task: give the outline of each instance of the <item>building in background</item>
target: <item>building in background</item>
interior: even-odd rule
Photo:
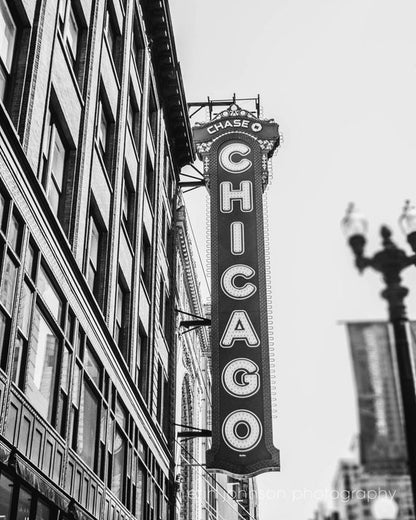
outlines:
[[[66,511],[71,518],[173,519],[176,501],[174,443],[175,360],[174,303],[175,286],[174,211],[179,168],[193,160],[191,135],[167,2],[123,0],[0,0],[0,374],[0,517],[7,518],[52,519]]]
[[[398,520],[411,520],[415,518],[410,480],[407,470],[407,453],[402,418],[400,389],[394,349],[388,323],[384,322],[347,323],[357,393],[359,420],[359,460],[341,460],[334,480],[334,488],[336,499],[335,505],[341,520],[361,520],[374,518],[372,504],[377,497],[386,495],[398,503]]]
[[[414,520],[412,495],[410,477],[406,475],[383,473],[367,473],[361,464],[352,460],[341,460],[335,476],[333,485],[335,500],[334,506],[338,513],[340,520],[375,520],[372,509],[372,503],[379,497],[390,497],[398,504],[397,520]]]

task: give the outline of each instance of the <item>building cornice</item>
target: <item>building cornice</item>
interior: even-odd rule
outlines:
[[[173,151],[174,161],[178,169],[194,160],[194,154],[191,128],[180,67],[177,57],[169,6],[167,0],[143,0],[142,6],[145,23],[150,43],[150,49],[160,97],[164,111],[168,135]]]

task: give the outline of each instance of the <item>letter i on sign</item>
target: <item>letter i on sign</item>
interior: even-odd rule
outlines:
[[[231,250],[233,255],[240,255],[244,253],[245,246],[244,243],[244,224],[241,222],[233,222],[231,225]]]

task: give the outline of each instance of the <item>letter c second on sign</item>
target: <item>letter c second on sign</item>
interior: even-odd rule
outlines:
[[[241,277],[247,280],[251,279],[255,275],[255,271],[252,267],[242,264],[236,264],[227,268],[221,276],[221,286],[224,293],[231,298],[239,300],[250,298],[255,293],[257,289],[255,285],[249,282],[239,287],[235,285],[235,280],[237,277]]]
[[[250,153],[251,149],[248,145],[243,143],[235,142],[224,146],[219,155],[219,162],[223,169],[230,173],[237,174],[242,173],[248,170],[252,165],[252,161],[244,157]],[[238,161],[234,161],[234,155],[239,155],[243,157],[243,158]]]

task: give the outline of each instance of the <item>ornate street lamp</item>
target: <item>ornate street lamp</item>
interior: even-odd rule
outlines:
[[[409,256],[392,241],[390,229],[385,226],[380,227],[383,248],[371,258],[364,256],[368,224],[362,214],[357,211],[353,204],[350,204],[342,223],[344,232],[355,256],[355,264],[361,274],[366,267],[371,267],[382,274],[386,287],[380,294],[388,302],[389,317],[393,330],[404,417],[404,423],[408,456],[408,464],[413,496],[414,509],[416,513],[416,397],[412,358],[410,350],[409,327],[404,300],[408,293],[408,289],[401,284],[401,271],[407,267],[416,264],[416,255]],[[401,225],[413,250],[416,251],[416,209],[407,202],[400,220]]]

